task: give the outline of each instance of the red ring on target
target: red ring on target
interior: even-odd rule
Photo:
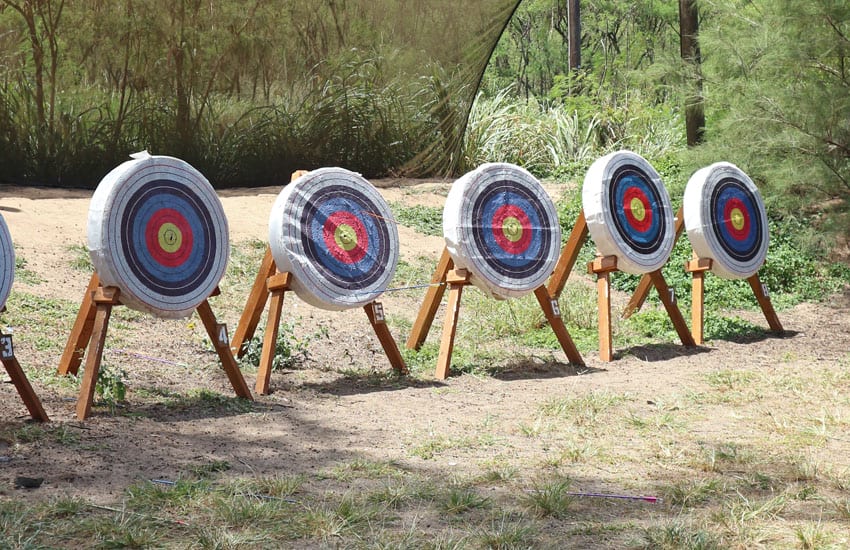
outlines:
[[[727,230],[733,238],[740,241],[745,239],[749,236],[751,228],[751,222],[749,213],[747,207],[740,199],[732,198],[724,205],[724,223]],[[740,222],[740,227],[736,227],[736,217]]]
[[[516,205],[512,204],[508,204],[498,208],[493,216],[492,227],[494,238],[499,247],[511,254],[520,254],[526,250],[530,246],[532,239],[532,233],[530,220],[524,211]],[[506,234],[505,229],[505,223],[510,218],[514,218],[519,223],[519,227],[521,231],[519,239],[515,240],[511,240]]]
[[[338,261],[348,264],[357,263],[365,257],[369,244],[369,240],[367,231],[361,220],[351,212],[343,211],[337,211],[328,216],[322,231],[324,241],[328,251]],[[352,248],[344,248],[346,239],[352,242]]]
[[[647,231],[652,227],[653,214],[649,199],[643,191],[636,187],[631,187],[625,191],[623,198],[623,209],[628,223],[637,231],[642,233]],[[639,201],[639,207],[638,214],[635,213],[635,201]]]
[[[162,208],[152,215],[145,228],[145,234],[146,244],[151,257],[161,265],[172,268],[180,266],[190,257],[193,247],[193,236],[191,226],[182,214],[171,208]],[[174,250],[168,250],[169,242],[172,238],[180,240]],[[163,227],[167,224],[172,224],[176,230],[177,234],[173,234]],[[164,229],[168,233],[165,235],[160,234]]]

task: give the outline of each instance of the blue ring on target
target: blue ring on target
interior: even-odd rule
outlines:
[[[651,184],[651,179],[635,166],[623,166],[612,175],[611,191],[609,197],[609,207],[613,217],[617,231],[630,247],[642,254],[650,254],[656,251],[664,244],[666,232],[666,221],[661,212],[662,199],[655,185]],[[624,206],[625,194],[633,190],[640,192],[648,201],[648,207],[643,215],[651,215],[651,221],[647,229],[642,231],[637,228],[628,219]]]
[[[143,185],[127,200],[125,214],[121,227],[122,249],[130,269],[144,286],[164,296],[182,296],[195,290],[204,280],[215,260],[209,252],[217,248],[213,221],[207,209],[181,185],[169,180],[155,180]],[[146,240],[146,232],[150,218],[163,208],[174,210],[181,214],[188,224],[193,242],[188,258],[179,265],[169,267],[155,260]]]
[[[712,193],[710,206],[713,217],[711,225],[719,244],[728,255],[738,261],[745,262],[751,261],[759,253],[763,238],[763,230],[760,214],[753,194],[737,180],[730,178],[726,178],[718,183]],[[726,211],[730,201],[737,201],[743,208],[742,214],[746,219],[747,232],[743,239],[737,238],[729,228],[730,221],[727,216]]]
[[[540,209],[539,198],[531,194],[529,190],[505,180],[492,183],[488,188],[477,197],[472,209],[471,219],[478,222],[472,228],[473,239],[477,250],[484,253],[483,260],[496,273],[509,279],[522,279],[539,272],[549,261],[548,253],[552,236],[550,231],[543,231],[545,215]],[[504,250],[495,240],[490,222],[499,208],[510,204],[520,209],[529,218],[529,227],[524,229],[531,231],[531,241],[527,249],[521,254],[512,254]]]
[[[507,191],[497,200],[489,200],[483,205],[482,218],[485,222],[494,219],[498,209],[504,206],[509,205],[517,207],[528,217],[530,227],[522,229],[531,231],[531,241],[528,247],[521,254],[513,254],[499,245],[492,231],[482,231],[483,248],[487,253],[487,258],[503,265],[507,268],[512,268],[512,272],[521,272],[520,268],[536,260],[542,247],[542,241],[539,229],[542,225],[539,213],[532,202],[526,199],[514,191]]]
[[[390,258],[389,244],[390,238],[386,225],[380,222],[370,214],[381,210],[362,194],[352,192],[350,188],[338,185],[330,185],[313,193],[302,211],[300,222],[301,227],[306,229],[302,234],[302,245],[307,256],[313,260],[314,266],[322,276],[337,286],[356,291],[371,286],[384,275]],[[326,246],[323,234],[327,220],[336,213],[344,213],[354,216],[364,229],[367,240],[365,253],[359,261],[348,263],[338,260]]]

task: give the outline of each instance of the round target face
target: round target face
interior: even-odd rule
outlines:
[[[535,177],[520,167],[504,163],[492,163],[483,165],[454,182],[447,199],[443,215],[444,235],[448,249],[456,267],[470,270],[472,283],[493,297],[504,298],[521,296],[544,284],[554,269],[560,249],[560,228],[554,203]]]
[[[221,202],[209,182],[196,170],[184,161],[170,157],[145,155],[116,167],[101,181],[93,196],[89,211],[88,238],[91,256],[102,285],[119,287],[121,302],[129,307],[167,318],[178,318],[187,316],[214,291],[224,273],[229,255],[229,239],[227,223]]]
[[[285,187],[273,206],[269,224],[270,249],[278,269],[293,274],[292,288],[302,300],[319,308],[338,311],[365,305],[380,297],[393,278],[399,257],[399,238],[389,207],[377,190],[360,175],[341,168],[324,168],[307,173]]]
[[[617,267],[624,272],[639,274],[655,271],[666,263],[672,251],[675,239],[672,209],[669,196],[658,174],[644,158],[630,151],[620,151],[605,156],[594,162],[586,174],[582,191],[583,207],[589,231],[600,253],[605,256],[617,256]]]
[[[764,204],[756,186],[748,176],[733,164],[721,162],[698,170],[690,179],[686,187],[683,204],[685,225],[692,247],[699,257],[712,259],[712,271],[724,278],[734,279],[751,277],[765,262],[769,241],[768,224]]]
[[[14,277],[15,265],[15,256],[14,249],[8,227],[2,215],[0,215],[0,310],[2,310],[10,293]]]

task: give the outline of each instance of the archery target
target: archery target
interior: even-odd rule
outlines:
[[[730,279],[747,278],[755,274],[765,261],[769,242],[768,222],[764,205],[758,189],[749,177],[735,165],[725,162],[719,162],[703,168],[694,173],[686,186],[683,206],[686,231],[694,251],[699,257],[712,259],[712,271],[721,277]]]
[[[583,208],[589,231],[600,253],[604,256],[617,256],[617,268],[625,272],[636,274],[649,273],[662,267],[667,261],[673,249],[675,238],[673,215],[669,196],[658,174],[647,160],[632,151],[619,151],[595,160],[586,174],[582,191]]]
[[[322,168],[303,175],[284,187],[273,205],[269,223],[269,238],[272,255],[279,270],[294,275],[290,286],[302,300],[319,308],[336,311],[362,306],[375,300],[384,292],[394,275],[399,257],[399,238],[389,206],[375,188],[360,175],[341,168]]]
[[[133,160],[123,163],[106,175],[97,187],[90,204],[88,224],[88,239],[91,257],[102,285],[119,287],[121,302],[131,308],[168,318],[186,317],[213,292],[224,273],[229,255],[229,236],[227,222],[220,200],[206,178],[186,162],[172,157],[141,154]]]
[[[443,213],[443,227],[446,244],[456,268],[466,268],[471,274],[470,282],[494,298],[519,297],[544,284],[554,269],[560,249],[561,234],[555,205],[537,179],[524,169],[508,163],[489,163],[481,166],[458,179],[450,190]]]
[[[15,255],[10,233],[7,225],[2,215],[0,215],[0,310],[2,310],[10,293],[14,277],[15,265]]]

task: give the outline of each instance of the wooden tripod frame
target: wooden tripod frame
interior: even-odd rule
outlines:
[[[449,290],[448,304],[444,321],[440,349],[435,374],[436,379],[445,380],[449,374],[463,288],[470,283],[470,273],[464,269],[453,270],[454,264],[446,248],[444,248],[407,343],[408,349],[419,349],[426,339],[447,286]],[[543,285],[533,291],[540,306],[562,347],[570,363],[581,366],[585,364],[562,320],[556,297],[554,299]]]
[[[275,347],[278,335],[285,292],[289,290],[292,277],[291,273],[278,271],[269,247],[267,247],[258,273],[231,343],[233,353],[240,357],[245,353],[244,344],[253,337],[266,303],[271,296],[262,351],[255,389],[260,394],[268,394]],[[381,302],[374,301],[364,306],[364,310],[393,368],[400,374],[408,373],[406,365],[385,321]]]
[[[695,254],[693,259],[685,263],[685,271],[692,273],[692,290],[691,333],[696,345],[702,345],[704,341],[704,309],[705,273],[711,270],[712,260],[708,258],[698,258]],[[747,279],[771,330],[776,333],[782,333],[784,330],[772,304],[767,290],[757,273]],[[648,275],[643,275],[622,316],[627,317],[641,308],[646,298],[651,282]],[[681,207],[676,215],[676,231],[675,240],[679,239],[684,229],[683,209]]]
[[[17,359],[14,352],[14,348],[11,335],[8,335],[0,333],[0,359],[29,412],[31,417],[35,420],[43,422],[48,422],[49,418],[45,412],[39,399],[35,393]],[[5,306],[0,311],[5,311]]]
[[[598,327],[600,346],[600,358],[607,362],[613,360],[613,352],[610,293],[610,274],[618,270],[616,256],[599,257],[588,263],[588,272],[597,275],[598,313]],[[555,297],[559,297],[576,262],[581,248],[589,235],[586,219],[582,210],[565,245],[548,285],[549,293]],[[688,346],[696,345],[673,295],[662,274],[660,268],[642,277],[647,280],[646,293],[650,285],[655,286],[667,313],[683,345]]]
[[[85,420],[90,414],[95,387],[104,349],[104,345],[113,306],[121,305],[119,289],[111,286],[103,287],[96,272],[91,278],[76,319],[59,364],[58,371],[60,375],[72,374],[76,375],[85,354],[86,360],[84,375],[76,407],[76,415],[79,420]],[[224,369],[237,396],[247,399],[254,400],[243,378],[230,349],[225,325],[218,323],[206,298],[196,309],[218,354]],[[218,295],[217,288],[212,295]]]

